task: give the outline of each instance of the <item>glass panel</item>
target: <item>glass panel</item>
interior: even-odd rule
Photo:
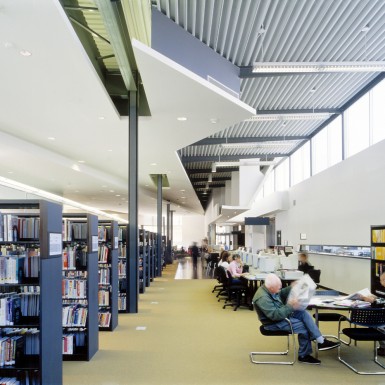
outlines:
[[[312,171],[313,175],[314,175],[324,170],[328,167],[328,132],[327,127],[322,130],[316,135],[314,137],[311,141],[312,149],[312,165],[313,169]]]
[[[355,103],[345,112],[346,122],[346,157],[349,157],[363,150],[369,146],[369,92]]]
[[[343,117],[339,116],[332,122],[327,126],[328,132],[328,166],[330,167],[341,161],[342,161],[342,118]]]
[[[385,103],[385,81],[382,81],[373,89],[372,94],[372,102],[373,122],[372,126],[373,130],[373,144],[385,139],[385,107],[384,109]]]
[[[277,191],[283,191],[288,189],[289,187],[289,158],[288,158],[278,166],[275,170],[276,190]]]
[[[274,193],[274,171],[273,171],[266,177],[264,185],[264,195],[265,197]]]
[[[307,142],[298,150],[291,156],[291,171],[292,181],[291,185],[294,185],[310,177],[310,142]]]

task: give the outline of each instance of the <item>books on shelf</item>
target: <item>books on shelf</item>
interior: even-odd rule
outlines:
[[[87,294],[87,280],[82,277],[75,278],[63,277],[62,282],[62,297],[65,299],[69,298],[70,299],[82,299],[86,298]]]
[[[385,243],[385,230],[384,228],[380,228],[378,229],[372,228],[371,234],[372,232],[372,243]]]
[[[86,306],[78,304],[73,304],[69,305],[64,305],[62,312],[62,325],[65,327],[85,327],[86,325],[88,310]]]
[[[111,317],[111,313],[109,312],[103,312],[99,311],[98,315],[99,321],[99,327],[104,327],[108,328],[110,325]]]

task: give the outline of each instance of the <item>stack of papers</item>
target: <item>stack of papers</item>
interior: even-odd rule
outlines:
[[[347,299],[341,299],[343,300],[336,301],[335,300],[334,305],[339,306],[349,307],[356,308],[361,308],[370,307],[371,305],[371,303],[366,301],[357,300]]]

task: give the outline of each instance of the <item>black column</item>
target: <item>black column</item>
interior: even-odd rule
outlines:
[[[127,258],[126,268],[127,286],[127,313],[138,313],[138,307],[139,287],[138,282],[139,278],[138,265],[138,91],[129,91],[129,141],[128,145],[129,149],[129,173],[128,177],[129,183],[129,214]]]
[[[157,258],[156,262],[157,270],[157,276],[161,276],[162,274],[162,175],[158,173],[157,178],[157,248],[156,252]]]

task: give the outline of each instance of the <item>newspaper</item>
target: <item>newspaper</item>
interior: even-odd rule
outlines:
[[[316,285],[309,275],[305,274],[294,284],[289,294],[288,300],[289,304],[291,300],[295,300],[300,304],[298,310],[305,310],[307,307],[316,289]]]

